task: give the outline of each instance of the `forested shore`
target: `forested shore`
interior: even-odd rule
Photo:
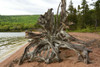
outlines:
[[[100,0],[97,0],[97,1],[90,4],[88,4],[86,0],[82,0],[81,5],[78,5],[77,8],[73,6],[73,4],[72,0],[70,1],[70,5],[66,8],[69,10],[66,11],[68,15],[68,16],[67,18],[69,23],[71,22],[74,24],[70,26],[68,30],[68,31],[83,32],[99,32],[100,30]],[[36,24],[39,17],[39,15],[25,15],[21,16],[23,15],[17,16],[6,16],[0,15],[0,32],[9,32],[7,31],[12,32],[12,31],[16,32],[23,31],[35,28],[38,26]],[[89,7],[91,6],[92,8]]]
[[[0,32],[17,32],[26,31],[24,30],[35,28],[34,26],[36,23],[39,16],[40,15],[19,15],[21,16],[17,15],[19,16],[0,16]]]

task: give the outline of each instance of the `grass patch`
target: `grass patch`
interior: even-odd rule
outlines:
[[[71,31],[72,30],[66,30],[69,32],[83,32],[84,33],[89,32],[93,33],[91,32],[99,32],[100,34],[100,27],[95,28],[97,29],[90,27],[88,27],[84,29],[79,29]]]

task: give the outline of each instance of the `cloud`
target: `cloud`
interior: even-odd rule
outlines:
[[[26,14],[24,15],[38,14],[42,14],[46,11],[47,11],[48,8],[53,8],[54,9],[54,13],[56,13],[57,8],[59,4],[59,2],[62,0],[0,0],[0,14],[3,15],[21,15],[19,14],[23,15]],[[74,0],[73,1],[74,5],[73,3],[74,7],[77,7],[78,4],[81,4],[81,0],[76,0],[78,1]],[[69,5],[69,1],[71,0],[67,0],[67,7]],[[92,1],[88,0],[86,0],[90,3]],[[93,0],[95,1],[97,0]]]

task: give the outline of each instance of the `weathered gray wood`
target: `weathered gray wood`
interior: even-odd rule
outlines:
[[[73,50],[78,54],[78,58],[81,62],[82,61],[86,63],[89,63],[90,59],[89,61],[89,54],[91,51],[84,46],[83,45],[73,44],[70,42],[74,42],[72,41],[82,44],[88,44],[86,43],[85,42],[74,37],[67,33],[66,34],[66,30],[65,29],[68,24],[67,20],[66,7],[66,0],[61,0],[61,2],[58,7],[56,19],[55,18],[54,13],[51,11],[54,9],[50,8],[52,9],[48,9],[47,13],[46,11],[45,14],[40,16],[38,20],[38,23],[37,24],[41,26],[43,30],[43,33],[37,34],[36,34],[32,32],[26,31],[25,33],[25,37],[29,39],[31,39],[31,41],[29,41],[29,45],[25,48],[24,52],[20,60],[19,64],[21,64],[25,61],[24,60],[32,61],[36,59],[43,61],[46,63],[49,63],[53,61],[53,59],[56,59],[59,63],[60,61],[60,57],[59,53],[60,49],[58,49],[62,47],[62,46],[69,49]],[[59,10],[59,8],[61,7],[60,17],[60,21],[58,16]],[[33,47],[35,47],[33,51],[30,52],[29,49]]]

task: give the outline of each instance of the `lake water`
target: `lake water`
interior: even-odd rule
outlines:
[[[23,32],[0,32],[0,38],[3,37],[20,37],[25,36],[25,33]]]
[[[24,45],[26,45],[24,44],[28,41],[25,39],[25,33],[23,32],[0,32],[0,62],[6,58],[7,57],[11,55],[9,54],[11,54],[15,51],[19,49]]]

